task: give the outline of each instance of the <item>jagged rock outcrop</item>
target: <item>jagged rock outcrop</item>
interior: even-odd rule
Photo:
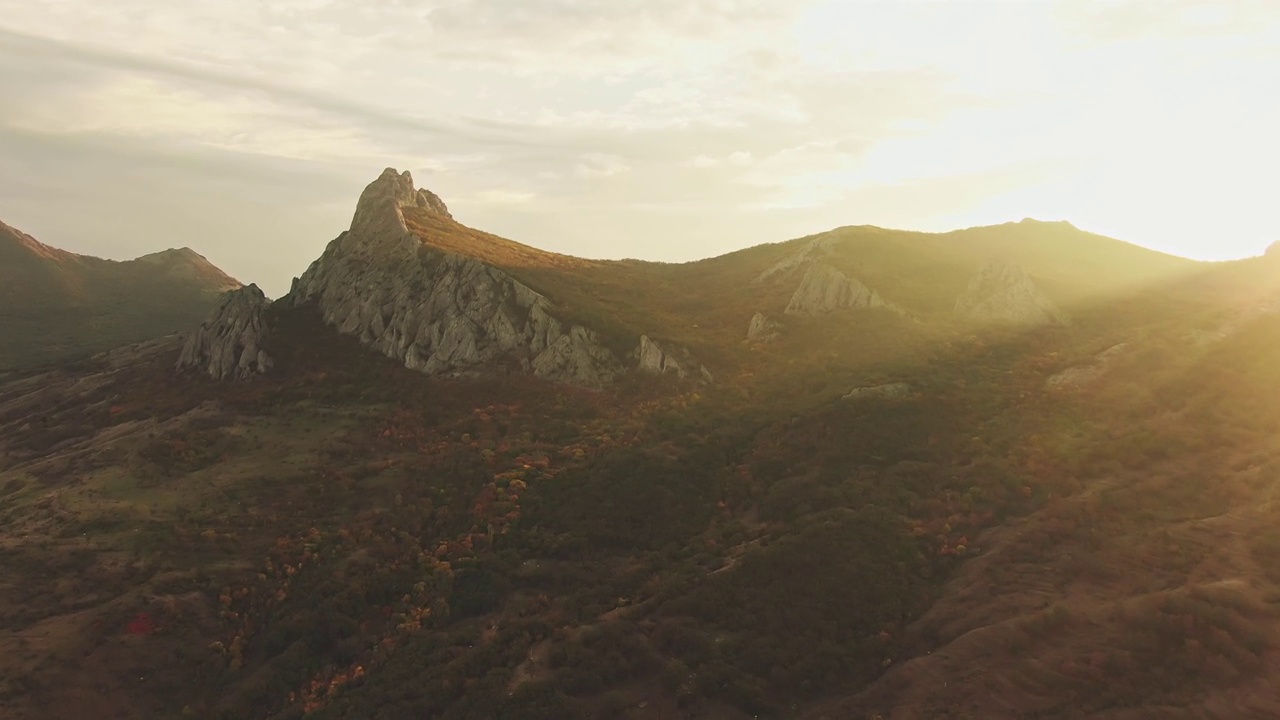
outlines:
[[[971,279],[966,290],[956,301],[955,312],[968,320],[982,322],[1021,325],[1042,325],[1066,322],[1067,318],[1038,288],[1028,274],[1018,266],[1007,262],[993,261],[982,267]]]
[[[705,382],[712,382],[713,376],[709,369],[697,361],[685,347],[674,352],[669,350],[646,335],[642,335],[638,346],[634,353],[638,360],[637,366],[640,371],[658,374],[673,374],[682,379],[695,377]]]
[[[848,277],[832,266],[824,263],[817,263],[809,267],[785,309],[785,314],[800,314],[817,315],[848,308],[883,308],[889,306],[877,293],[856,280]]]
[[[378,178],[367,186],[359,198],[350,231],[367,234],[382,231],[394,231],[408,232],[401,210],[410,207],[422,208],[439,215],[453,219],[447,208],[439,197],[430,191],[415,189],[411,174],[407,171],[398,174],[394,168],[386,168]]]
[[[748,342],[769,342],[776,339],[779,334],[779,327],[778,323],[761,312],[756,312],[751,319],[748,327],[747,338]]]
[[[225,293],[214,310],[200,328],[188,337],[177,362],[178,370],[199,370],[218,380],[243,379],[268,372],[273,363],[263,346],[270,332],[266,314],[271,302],[256,285],[251,284]]]
[[[504,271],[471,258],[437,249],[408,230],[402,211],[409,207],[451,218],[442,200],[425,190],[414,190],[411,175],[388,169],[363,191],[349,230],[335,239],[300,278],[296,279],[286,302],[295,305],[310,303],[319,308],[325,322],[411,368],[430,374],[457,374],[500,363],[513,363],[527,372],[559,380],[597,386],[611,381],[623,367],[592,330],[559,320],[550,301]]]
[[[1084,365],[1072,367],[1057,373],[1046,379],[1046,386],[1055,389],[1072,389],[1081,387],[1098,379],[1110,369],[1115,359],[1126,351],[1128,347],[1126,343],[1120,343],[1111,347],[1095,356],[1090,362]]]
[[[912,385],[905,383],[889,383],[878,385],[855,388],[841,398],[845,400],[855,400],[873,397],[895,399],[909,397],[913,391]]]

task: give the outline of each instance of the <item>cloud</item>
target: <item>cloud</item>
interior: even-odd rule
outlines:
[[[628,171],[632,168],[618,155],[593,154],[585,156],[575,165],[575,171],[579,176],[587,178],[603,178],[618,175]]]
[[[159,205],[218,217],[218,232],[198,236],[250,280],[251,275],[268,235],[274,274],[303,268],[346,223],[359,190],[386,165],[410,170],[469,224],[563,252],[676,259],[863,221],[926,227],[1036,208],[1109,227],[1157,227],[1119,220],[1124,204],[1106,200],[1128,186],[1153,189],[1132,204],[1206,228],[1213,208],[1197,206],[1196,197],[1210,197],[1271,239],[1280,229],[1195,178],[1230,177],[1235,198],[1263,197],[1276,186],[1261,173],[1279,162],[1270,139],[1280,111],[1265,100],[1280,83],[1280,7],[1268,0],[1221,4],[1173,0],[1166,15],[1149,3],[933,3],[760,0],[433,0],[371,3],[352,0],[224,0],[220,2],[0,0],[0,151],[0,217],[51,230],[46,242],[72,244],[113,256],[148,244],[171,244],[178,216]],[[155,217],[110,228],[64,214],[65,198],[95,195],[120,218]],[[1089,177],[1116,177],[1109,196],[1077,189]],[[982,210],[970,218],[958,204]],[[113,170],[131,182],[111,183]]]
[[[712,157],[704,154],[700,154],[683,163],[682,166],[699,169],[715,168],[724,165],[744,167],[751,165],[755,160],[751,152],[745,151],[735,151],[723,158]]]
[[[1263,26],[1280,24],[1280,7],[1269,0],[1238,0],[1228,3],[1217,0],[1167,0],[1159,3],[1137,2],[1119,2],[1099,3],[1082,0],[1059,0],[1056,10],[1058,17],[1071,31],[1092,42],[1108,42],[1157,37],[1180,38],[1216,36],[1257,32]]]

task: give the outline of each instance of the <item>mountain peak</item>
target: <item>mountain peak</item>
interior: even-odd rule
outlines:
[[[241,287],[241,283],[228,275],[202,255],[187,247],[169,249],[140,256],[131,261],[126,261],[123,266],[146,267],[152,272],[159,273],[156,277],[167,277],[174,280],[190,281],[223,292]]]
[[[1064,228],[1077,229],[1073,224],[1065,220],[1059,220],[1055,221],[1045,220],[1029,217],[1025,217],[1017,224],[1026,225],[1041,225],[1056,226]]]
[[[188,247],[172,248],[140,256],[136,260],[140,262],[146,262],[155,264],[182,263],[196,263],[201,264],[208,263],[207,259]]]
[[[388,222],[394,222],[403,229],[403,220],[400,210],[407,208],[419,208],[433,214],[452,219],[446,205],[437,195],[426,189],[416,189],[410,171],[399,172],[394,168],[388,167],[372,182],[361,193],[350,229],[376,229]]]

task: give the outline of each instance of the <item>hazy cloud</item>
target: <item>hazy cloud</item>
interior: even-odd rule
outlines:
[[[846,224],[870,223],[931,230],[1042,215],[1191,254],[1247,254],[1280,235],[1267,203],[1276,190],[1278,104],[1268,100],[1280,84],[1280,6],[1271,2],[1149,2],[935,3],[762,0],[465,0],[369,3],[352,0],[224,0],[220,2],[0,0],[0,152],[0,218],[56,245],[117,258],[175,245],[192,245],[237,275],[277,293],[345,226],[360,188],[387,165],[410,170],[466,223],[553,250],[590,255],[685,259]],[[1203,243],[1211,227],[1229,238]]]

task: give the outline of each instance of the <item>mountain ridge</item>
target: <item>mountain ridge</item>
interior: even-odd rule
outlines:
[[[0,334],[17,339],[0,348],[0,370],[81,356],[187,329],[204,317],[221,293],[240,287],[240,283],[190,248],[173,248],[122,261],[104,259],[56,248],[6,224],[0,222]]]
[[[732,341],[757,313],[810,316],[796,321],[802,326],[856,334],[858,324],[872,321],[861,309],[884,307],[895,317],[873,321],[901,324],[898,333],[912,343],[961,323],[997,322],[1002,317],[1059,318],[1058,307],[1125,294],[1196,267],[1196,263],[1078,230],[1066,222],[1025,221],[942,233],[917,233],[857,225],[686,263],[586,259],[550,252],[471,228],[457,221],[437,194],[415,186],[411,173],[388,167],[361,192],[350,224],[293,283],[280,307],[315,303],[327,323],[380,352],[427,373],[473,372],[502,366],[600,387],[629,369],[651,370],[662,363],[640,362],[646,342],[658,343],[672,354],[702,357],[700,377],[731,377],[751,361]],[[994,259],[1012,270],[987,283],[978,312],[968,312],[962,299]]]

